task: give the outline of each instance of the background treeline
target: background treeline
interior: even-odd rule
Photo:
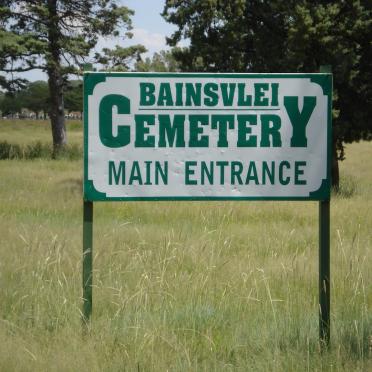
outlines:
[[[0,70],[11,75],[11,80],[0,75],[0,86],[11,92],[2,100],[3,112],[10,112],[9,105],[18,106],[23,93],[17,92],[24,82],[17,73],[38,69],[46,72],[49,92],[48,110],[52,130],[53,148],[57,152],[67,144],[65,117],[66,111],[81,111],[81,100],[70,95],[81,94],[81,86],[69,91],[67,81],[74,75],[80,75],[88,62],[95,70],[116,71],[177,71],[257,73],[266,72],[319,72],[321,66],[329,65],[334,75],[333,126],[333,157],[332,180],[337,189],[339,179],[338,160],[344,160],[344,143],[372,139],[372,72],[371,68],[372,52],[372,0],[353,0],[349,1],[329,0],[246,0],[193,0],[183,1],[165,0],[162,17],[175,26],[175,32],[166,39],[171,52],[162,52],[144,60],[146,49],[143,45],[96,49],[99,38],[116,36],[120,41],[131,38],[131,17],[135,14],[118,0],[73,2],[69,0],[31,1],[6,0],[0,3]],[[25,90],[37,89],[29,83]],[[39,108],[45,112],[45,99]],[[179,44],[186,41],[187,46],[180,48]],[[33,99],[28,98],[28,107]],[[35,110],[35,102],[30,109]]]
[[[47,82],[39,80],[40,81],[29,82],[17,91],[13,92],[0,93],[0,111],[3,117],[13,117],[26,118],[45,119],[49,118],[50,100],[49,88]],[[81,80],[71,80],[66,82],[64,90],[64,99],[65,117],[68,118],[70,113],[75,113],[74,118],[81,118],[81,114],[83,110],[83,85]]]
[[[50,102],[51,100],[47,81],[39,80],[33,82],[23,81],[14,89],[0,91],[0,110],[2,117],[11,117],[45,119],[49,119]],[[175,49],[172,51],[161,51],[143,59],[138,59],[133,66],[131,70],[141,72],[173,72],[180,71],[180,66],[174,56],[174,51],[179,49]],[[64,81],[63,92],[65,118],[78,119],[82,119],[83,105],[83,83],[81,79],[73,79]],[[128,71],[124,66],[116,66],[115,71]]]

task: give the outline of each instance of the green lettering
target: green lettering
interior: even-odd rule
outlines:
[[[187,83],[185,84],[186,90],[186,98],[185,102],[186,106],[190,106],[194,105],[195,106],[201,106],[201,83]]]
[[[255,185],[259,184],[258,176],[255,162],[253,161],[249,162],[249,164],[246,179],[245,184],[249,184],[251,182],[249,181],[254,181]]]
[[[150,125],[154,125],[155,123],[155,115],[135,115],[136,130],[135,143],[135,147],[155,147],[155,136],[147,134],[150,132],[149,127],[144,124]]]
[[[250,95],[245,95],[245,83],[238,83],[238,106],[251,106],[252,104],[252,96]]]
[[[236,83],[221,83],[220,86],[222,95],[223,105],[226,106],[232,106],[234,98],[235,89],[236,87]]]
[[[199,135],[203,133],[203,129],[199,124],[199,123],[203,126],[205,126],[209,124],[209,116],[207,115],[189,115],[190,132],[189,147],[208,147],[209,145],[209,140],[208,136],[204,135],[200,136]]]
[[[231,164],[231,184],[234,185],[235,185],[235,179],[237,179],[239,185],[242,185],[243,183],[242,179],[241,178],[241,174],[243,170],[243,166],[241,162],[237,161],[232,161]]]
[[[102,98],[99,107],[99,136],[101,141],[104,146],[111,148],[116,148],[125,146],[130,143],[130,126],[126,125],[119,125],[117,131],[117,136],[113,136],[112,109],[116,105],[118,114],[130,114],[130,101],[127,97],[115,94],[111,94]]]
[[[212,185],[214,184],[214,168],[213,163],[211,160],[209,167],[205,164],[207,163],[203,161],[201,161],[201,184],[204,185],[205,183],[205,175],[208,180],[209,184]]]
[[[225,167],[228,166],[228,162],[226,161],[217,161],[216,164],[220,169],[220,184],[223,185],[225,181]]]
[[[120,160],[118,169],[115,168],[115,162],[113,161],[109,161],[108,166],[109,164],[109,185],[113,185],[113,179],[116,186],[120,183],[123,185],[125,184],[125,161],[121,161]]]
[[[204,104],[207,106],[216,106],[218,103],[218,93],[217,95],[218,88],[218,84],[214,83],[208,83],[204,85],[204,95],[206,96],[204,99]]]
[[[272,186],[275,182],[275,163],[273,160],[271,163],[271,170],[269,167],[268,163],[265,161],[263,161],[262,166],[262,184],[265,185],[266,183],[266,178],[267,176],[271,185],[272,183]]]
[[[135,182],[138,182],[139,186],[143,184],[140,169],[140,165],[139,167],[138,161],[133,161],[133,162],[130,175],[128,184],[131,185]]]
[[[155,85],[152,83],[140,83],[140,105],[143,106],[150,106],[155,104],[155,94],[154,96],[155,89]]]
[[[172,95],[171,88],[169,83],[161,83],[159,89],[158,99],[157,104],[159,106],[173,106],[173,100]]]
[[[278,106],[278,92],[279,84],[277,83],[272,83],[271,86],[272,93],[271,100],[271,106]]]
[[[175,105],[178,106],[183,106],[183,83],[175,83],[176,91],[176,100]]]
[[[255,135],[250,135],[252,131],[252,128],[248,125],[257,125],[257,115],[237,115],[238,125],[238,136],[237,147],[257,147],[257,136]],[[249,135],[248,137],[247,139],[247,135]]]
[[[290,169],[290,164],[288,161],[284,161],[279,164],[279,182],[283,185],[288,185],[290,181],[290,176],[284,177],[284,167],[288,169]]]
[[[145,162],[146,170],[146,180],[144,184],[147,185],[152,185],[151,180],[151,167],[152,161],[145,161],[144,164]]]
[[[212,129],[217,129],[217,127],[219,131],[219,135],[217,145],[219,147],[228,147],[227,134],[227,127],[230,129],[234,129],[234,115],[212,115],[211,120],[211,125]]]
[[[268,106],[269,104],[269,99],[265,97],[265,92],[269,90],[269,84],[267,83],[255,83],[254,85],[255,95],[254,93],[255,98],[254,105],[257,106]]]
[[[155,185],[159,185],[159,175],[161,178],[164,185],[168,184],[168,161],[165,161],[164,164],[164,170],[162,167],[160,162],[156,160],[155,165]]]
[[[284,98],[284,105],[288,114],[293,130],[291,141],[291,147],[307,147],[306,127],[309,121],[314,109],[316,105],[316,97],[310,96],[305,96],[302,111],[299,110],[298,97],[296,96],[288,96]]]
[[[175,147],[185,147],[185,138],[184,129],[185,115],[174,115],[173,123],[171,123],[170,115],[159,115],[159,140],[158,147],[173,147],[175,141]]]
[[[186,161],[185,164],[185,184],[188,185],[195,185],[197,184],[197,180],[191,179],[190,177],[195,174],[195,170],[190,167],[194,167],[198,164],[197,163],[196,161]]]
[[[280,132],[281,124],[281,118],[276,115],[261,115],[261,136],[260,147],[270,147],[270,135],[272,139],[272,147],[281,147],[282,144]]]
[[[305,167],[306,165],[306,161],[295,161],[295,185],[305,185],[307,184],[306,180],[302,179],[299,177],[304,175],[304,169],[301,169],[301,167]]]

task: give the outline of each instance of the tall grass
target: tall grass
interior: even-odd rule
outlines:
[[[27,160],[42,159],[55,159],[56,155],[53,150],[53,146],[50,144],[37,141],[26,145],[12,144],[5,141],[0,143],[0,160],[4,160],[23,159]],[[58,152],[57,157],[59,159],[63,158],[73,160],[81,159],[83,155],[83,151],[82,147],[76,144],[71,145],[67,144],[65,147]]]
[[[35,142],[37,141],[50,144],[52,141],[51,126],[49,120],[40,120],[0,119],[0,141],[3,142],[5,141],[12,144],[27,145],[31,142]],[[83,135],[82,130],[83,122],[76,120],[66,120],[67,137],[70,145],[82,145],[82,141]]]
[[[24,159],[28,160],[41,159],[50,159],[55,157],[53,150],[50,122],[46,120],[34,120],[0,119],[0,160],[13,159]],[[68,144],[63,150],[58,152],[58,158],[73,160],[81,159],[83,155],[83,149],[82,144],[83,140],[82,127],[82,122],[75,120],[66,120],[66,127],[68,135]]]
[[[333,198],[331,204],[331,295],[332,343],[329,352],[321,353],[318,342],[318,239],[317,202],[190,202],[96,203],[94,220],[94,306],[91,333],[84,338],[81,333],[82,179],[82,162],[65,160],[0,160],[0,371],[306,371],[369,371],[372,367],[372,321],[371,206],[372,172],[368,163],[372,153],[372,143],[350,145],[341,170],[346,179],[341,189],[346,191]]]

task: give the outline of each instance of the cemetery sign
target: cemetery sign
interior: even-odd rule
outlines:
[[[328,200],[330,195],[330,184],[332,75],[326,73],[304,74],[270,74],[102,73],[89,72],[84,74],[84,126],[85,130],[84,163],[84,199],[89,201],[110,200],[227,200],[237,199],[300,200]]]

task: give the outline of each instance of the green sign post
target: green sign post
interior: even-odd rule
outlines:
[[[88,327],[92,309],[93,201],[170,200],[319,200],[319,291],[320,337],[322,344],[328,345],[330,337],[329,248],[329,213],[332,134],[331,130],[332,74],[324,70],[316,74],[206,74],[98,73],[88,72],[84,74],[84,197],[83,252],[83,322]]]
[[[92,294],[93,272],[93,201],[84,200],[83,213],[83,323],[85,328],[89,325],[89,321],[92,311]]]
[[[328,347],[330,343],[330,199],[328,199],[319,201],[319,336],[321,344]],[[327,73],[331,73],[331,66],[321,66],[320,72]],[[328,111],[329,119],[330,121],[332,113]],[[331,147],[331,143],[327,146]]]

